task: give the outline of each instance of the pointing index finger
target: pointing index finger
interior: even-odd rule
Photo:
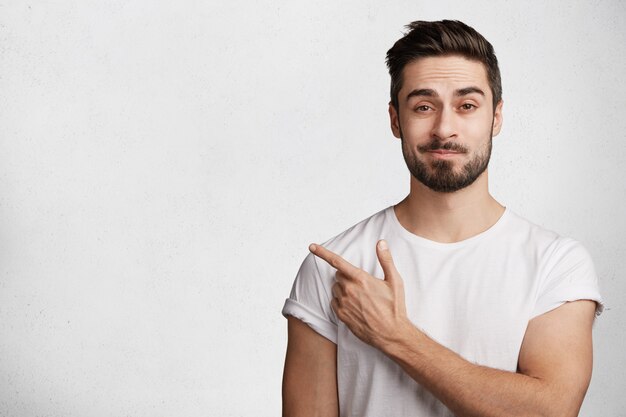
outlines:
[[[315,255],[327,262],[329,265],[345,274],[350,277],[354,277],[361,270],[344,259],[339,255],[331,251],[320,245],[314,244],[309,245],[309,250]]]

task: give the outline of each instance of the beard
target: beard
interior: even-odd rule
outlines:
[[[453,193],[470,185],[484,172],[488,165],[490,159],[492,147],[492,136],[490,135],[489,141],[481,150],[477,151],[476,155],[464,165],[460,171],[455,170],[454,161],[446,160],[434,160],[430,164],[417,158],[415,154],[411,152],[407,145],[405,140],[401,137],[403,155],[408,168],[414,178],[435,192]],[[423,153],[429,150],[434,150],[441,149],[467,153],[467,148],[453,142],[449,142],[443,143],[437,139],[424,146],[418,146],[417,150]]]

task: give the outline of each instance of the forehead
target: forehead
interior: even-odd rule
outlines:
[[[481,88],[487,94],[491,93],[488,82],[486,68],[481,62],[467,59],[461,56],[440,56],[421,58],[411,62],[404,67],[402,88],[400,91],[400,97],[417,88],[429,88],[444,93],[449,90],[471,86],[476,86]]]

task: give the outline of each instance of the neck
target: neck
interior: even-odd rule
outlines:
[[[504,212],[504,207],[489,194],[488,187],[488,174],[486,169],[474,183],[467,187],[452,193],[443,193],[433,191],[411,177],[411,185],[409,195],[395,206],[395,213],[402,226],[410,232],[427,239],[443,243],[451,243],[461,241],[476,235],[488,229],[495,224]]]

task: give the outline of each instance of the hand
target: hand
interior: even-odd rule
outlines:
[[[320,245],[313,244],[309,246],[310,251],[336,269],[336,282],[332,288],[333,297],[331,305],[337,316],[362,341],[380,349],[386,344],[394,341],[402,327],[410,324],[406,312],[405,298],[403,281],[395,266],[390,252],[385,241],[380,239],[376,247],[376,253],[383,270],[384,276],[383,280],[374,277],[365,271],[354,266],[338,255]]]

